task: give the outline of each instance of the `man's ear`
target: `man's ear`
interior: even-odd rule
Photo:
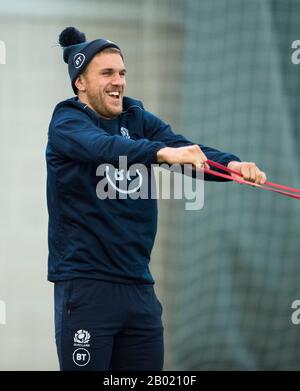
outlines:
[[[75,85],[78,91],[83,92],[85,92],[86,88],[85,83],[86,85],[85,80],[82,74],[80,74],[77,78],[75,82]]]

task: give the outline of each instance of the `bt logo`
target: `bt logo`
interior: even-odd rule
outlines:
[[[77,348],[73,353],[73,362],[78,366],[86,366],[90,361],[90,354],[87,349],[81,348]]]
[[[75,68],[77,69],[81,67],[85,60],[85,55],[81,53],[77,53],[74,57],[74,60],[73,58]]]

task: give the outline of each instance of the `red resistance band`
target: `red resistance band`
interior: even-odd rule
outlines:
[[[205,168],[200,170],[205,172],[205,173],[221,177],[242,184],[251,185],[249,186],[258,187],[267,190],[275,192],[283,195],[297,199],[300,199],[300,195],[292,194],[293,193],[300,193],[300,189],[296,189],[288,186],[282,185],[267,181],[263,184],[258,184],[242,179],[242,174],[225,166],[210,160],[207,160],[207,163],[211,166],[215,167],[224,171],[228,173],[235,174],[241,178],[235,178],[230,175],[221,173],[217,171]],[[284,190],[278,190],[282,188]]]

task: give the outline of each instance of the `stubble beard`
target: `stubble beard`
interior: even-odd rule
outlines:
[[[122,110],[122,108],[116,107],[116,110],[112,110],[108,105],[105,105],[104,101],[103,103],[100,101],[105,100],[105,96],[101,99],[99,95],[91,94],[87,92],[87,97],[90,104],[94,110],[98,115],[103,117],[106,118],[112,118],[116,117],[121,114]]]

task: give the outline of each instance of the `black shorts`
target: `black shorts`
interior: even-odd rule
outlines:
[[[101,371],[128,370],[137,371],[162,370],[163,366],[164,351],[162,313],[162,306],[156,296],[153,285],[134,284],[134,285],[115,283],[92,279],[80,279],[70,280],[55,283],[55,333],[58,356],[61,370],[96,370]]]

